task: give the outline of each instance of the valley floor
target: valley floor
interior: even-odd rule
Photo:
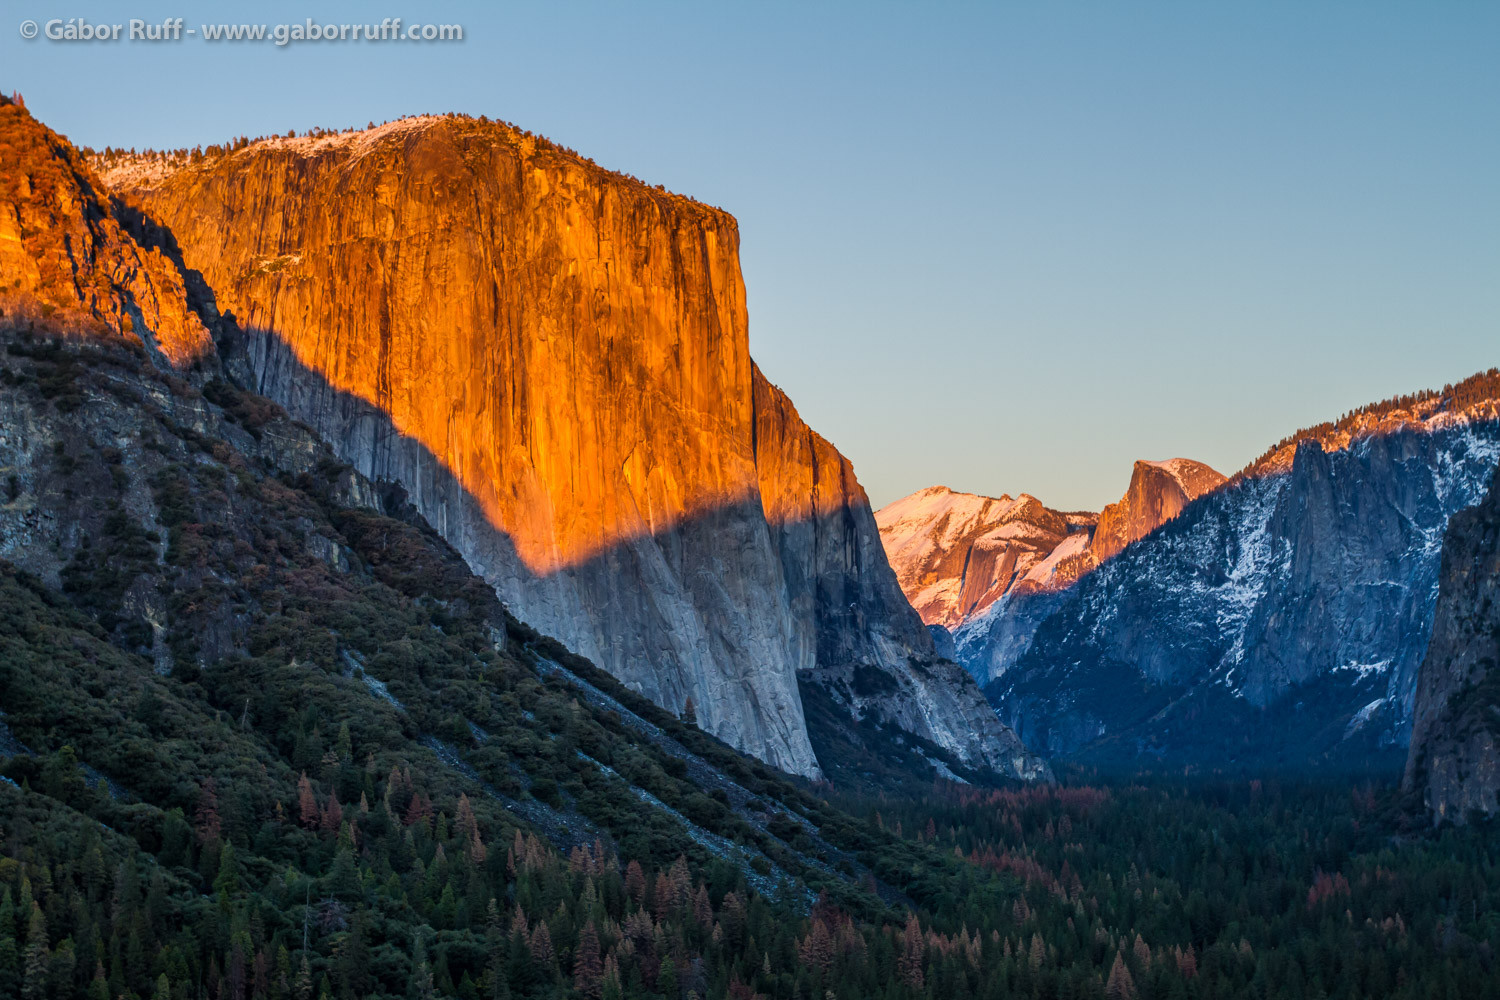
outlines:
[[[1335,998],[1500,997],[1500,842],[1491,823],[1435,831],[1409,826],[1410,808],[1392,787],[1372,784],[1145,780],[989,790],[946,784],[909,796],[840,794],[814,786],[795,820],[778,814],[770,830],[795,850],[822,836],[847,849],[846,889],[810,899],[786,889],[759,891],[752,873],[701,853],[668,861],[647,842],[575,847],[566,855],[516,827],[491,839],[492,810],[430,800],[397,769],[389,780],[332,751],[325,766],[352,803],[337,817],[303,777],[302,821],[242,823],[239,788],[208,786],[194,816],[121,803],[65,749],[0,759],[0,996],[191,998],[453,997],[768,998]]]

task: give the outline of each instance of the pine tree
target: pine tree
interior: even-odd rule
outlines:
[[[657,979],[657,989],[666,1000],[678,1000],[679,996],[678,981],[678,974],[675,961],[668,955],[662,960]]]
[[[343,809],[338,800],[336,791],[331,791],[320,818],[319,825],[324,832],[335,833],[339,831],[343,821]]]
[[[539,920],[529,939],[529,951],[534,962],[544,969],[550,967],[555,956],[551,935],[545,920]]]
[[[599,935],[591,918],[586,923],[580,935],[574,966],[574,987],[581,995],[592,998],[600,996],[602,987],[603,967],[600,955]]]
[[[601,991],[601,1000],[622,1000],[623,994],[623,988],[617,958],[612,950],[605,960],[602,986]]]
[[[308,954],[303,951],[295,982],[293,986],[294,994],[297,1000],[311,1000],[313,987],[311,967]]]
[[[644,872],[637,860],[631,860],[627,866],[625,876],[625,887],[627,892],[637,905],[643,905],[647,887]]]
[[[898,968],[903,979],[911,989],[919,991],[923,989],[924,983],[923,961],[925,954],[925,944],[916,913],[911,913],[904,929],[902,945],[898,960]]]
[[[214,777],[210,776],[202,783],[196,818],[197,833],[201,843],[209,843],[218,840],[221,835],[221,820],[218,809],[216,785]]]
[[[321,816],[316,797],[307,774],[303,772],[298,783],[298,798],[299,820],[303,826],[309,829],[315,829],[321,820]]]
[[[220,853],[218,870],[213,883],[214,892],[224,898],[232,896],[239,891],[238,868],[233,845],[225,843]]]
[[[457,810],[457,822],[466,842],[466,850],[471,861],[476,865],[482,865],[487,857],[487,851],[480,834],[478,822],[467,795],[463,793],[460,797]]]
[[[708,930],[713,922],[713,912],[710,899],[705,885],[700,883],[698,890],[694,897],[693,904],[694,919],[702,929]]]
[[[1107,980],[1105,993],[1108,1000],[1135,1000],[1135,989],[1132,977],[1124,961],[1122,952],[1117,952]]]
[[[1147,970],[1150,964],[1152,955],[1149,947],[1141,935],[1137,933],[1132,950],[1139,964],[1139,968],[1143,973]]]
[[[47,926],[40,906],[33,901],[28,926],[22,990],[21,994],[24,1000],[40,1000],[46,995],[50,956]]]
[[[409,995],[415,1000],[432,1000],[437,995],[431,969],[428,965],[423,931],[419,928],[414,935],[413,956],[413,964],[414,970],[411,978]]]
[[[426,795],[419,789],[413,795],[406,811],[403,821],[406,826],[411,826],[421,823],[425,823],[432,814],[432,806]]]

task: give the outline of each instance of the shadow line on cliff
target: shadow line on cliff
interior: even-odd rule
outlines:
[[[287,339],[270,329],[241,327],[230,313],[220,325],[219,349],[231,377],[245,387],[278,403],[295,419],[304,422],[344,460],[373,482],[399,484],[412,504],[451,545],[465,524],[484,523],[488,551],[473,570],[493,582],[499,576],[525,585],[588,574],[595,569],[616,570],[640,545],[648,543],[674,563],[672,568],[685,575],[706,567],[694,567],[680,541],[703,534],[734,539],[725,522],[748,523],[769,533],[765,539],[772,554],[788,548],[806,552],[849,546],[841,555],[840,575],[858,580],[883,568],[891,577],[891,594],[853,594],[833,580],[813,577],[784,561],[774,568],[790,577],[785,582],[796,590],[788,599],[812,597],[820,624],[868,627],[868,617],[907,615],[917,651],[926,652],[925,632],[903,595],[894,609],[890,597],[901,594],[881,550],[863,551],[856,541],[862,536],[879,537],[862,491],[844,503],[818,505],[811,516],[771,518],[753,481],[740,496],[727,495],[696,507],[666,526],[633,534],[621,534],[585,558],[561,562],[551,570],[538,572],[525,559],[507,527],[496,520],[450,465],[420,438],[402,431],[384,409],[359,395],[334,385],[325,375],[300,360]],[[869,652],[846,648],[818,648],[817,659],[847,662]],[[419,469],[428,475],[415,483],[401,471]],[[274,389],[291,387],[287,399]]]
[[[807,672],[825,664],[880,663],[879,644],[889,640],[870,620],[890,622],[897,635],[907,616],[919,654],[925,633],[886,565],[873,566],[880,546],[859,543],[879,538],[861,492],[842,505],[820,507],[809,517],[769,522],[757,489],[679,518],[664,529],[620,538],[584,558],[541,573],[531,570],[505,526],[497,524],[450,466],[421,440],[400,430],[384,409],[334,384],[298,358],[287,341],[273,330],[241,327],[228,312],[219,326],[221,358],[233,381],[276,402],[373,483],[398,485],[403,499],[499,593],[513,614],[588,658],[661,706],[679,712],[691,697],[706,729],[791,771],[791,759],[774,759],[807,738],[801,690]],[[763,746],[739,739],[734,725],[752,718],[783,721],[787,733],[772,729]],[[729,688],[705,682],[701,663],[730,664]],[[819,570],[818,556],[837,552],[838,571]],[[882,567],[890,576],[891,594],[869,583]],[[780,660],[789,667],[781,687],[768,682]],[[639,627],[610,630],[609,623],[623,621]]]

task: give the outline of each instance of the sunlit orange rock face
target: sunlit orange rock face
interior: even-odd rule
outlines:
[[[1226,478],[1208,466],[1189,459],[1175,458],[1163,461],[1136,461],[1126,494],[1098,514],[1054,511],[1029,494],[994,498],[956,492],[942,486],[929,487],[887,505],[874,514],[886,552],[902,589],[925,623],[954,630],[978,618],[1003,598],[1064,590],[1122,550],[1179,515],[1190,502],[1226,483]]]
[[[603,553],[620,539],[668,528],[695,510],[753,496],[756,476],[748,436],[750,363],[734,221],[722,213],[588,166],[497,126],[441,118],[406,120],[354,138],[271,140],[203,169],[177,171],[146,199],[244,330],[273,334],[290,348],[290,357],[344,392],[372,404],[441,460],[495,522],[506,527],[525,569],[542,576]],[[673,415],[695,413],[696,439]]]
[[[213,341],[198,315],[189,307],[182,277],[169,259],[137,242],[119,223],[107,192],[85,160],[67,141],[30,116],[24,108],[0,97],[0,308],[11,322],[21,322],[50,333],[97,337],[140,336],[157,357],[172,367],[183,368],[214,353]]]
[[[1209,466],[1188,459],[1176,458],[1161,462],[1137,461],[1134,465],[1131,482],[1123,498],[1102,510],[1090,548],[1098,564],[1110,559],[1131,543],[1143,537],[1174,518],[1194,499],[1223,485],[1228,479]]]
[[[846,459],[807,427],[751,362],[736,221],[727,214],[624,177],[508,127],[451,116],[405,120],[357,134],[263,141],[201,163],[130,161],[107,174],[113,185],[174,234],[187,267],[199,270],[243,331],[243,377],[314,427],[363,473],[403,484],[415,506],[497,589],[518,617],[558,637],[670,709],[693,700],[700,725],[788,771],[817,774],[796,678],[857,660],[904,671],[902,723],[978,765],[1001,766],[1019,744],[997,722],[969,681],[959,709],[906,661],[933,657],[931,639],[903,598],[884,557],[866,499]]]
[[[1068,565],[1085,556],[1095,515],[1052,511],[1031,495],[988,497],[956,492],[936,485],[894,502],[875,514],[887,555],[909,600],[926,623],[952,629],[987,610],[992,604],[1009,593],[1054,589],[1076,580]]]

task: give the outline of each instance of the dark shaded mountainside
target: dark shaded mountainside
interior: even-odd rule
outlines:
[[[1114,768],[1162,767],[1235,772],[1326,767],[1366,771],[1399,769],[1411,738],[1417,672],[1432,633],[1444,532],[1450,517],[1484,496],[1500,454],[1500,373],[1492,370],[1445,389],[1387,401],[1295,435],[1064,591],[1023,596],[966,625],[956,638],[960,658],[989,681],[985,691],[1006,721],[1038,751]]]
[[[623,989],[743,996],[773,947],[789,961],[761,985],[800,983],[792,926],[783,919],[821,898],[815,923],[885,950],[904,919],[889,904],[917,904],[966,865],[840,812],[783,774],[684,722],[514,618],[394,484],[373,484],[275,403],[235,385],[219,348],[243,339],[195,274],[180,272],[156,231],[108,194],[81,155],[14,104],[0,99],[0,870],[0,995],[111,997],[506,996],[510,990],[620,997]],[[936,762],[983,777],[921,738],[875,727],[882,779]],[[873,753],[863,744],[845,748],[853,761]]]
[[[1500,474],[1499,470],[1483,502],[1458,513],[1449,521],[1443,549],[1438,599],[1431,640],[1417,678],[1412,739],[1403,786],[1419,796],[1435,822],[1465,822],[1471,814],[1492,815],[1500,811],[1500,669]]]
[[[1042,778],[1047,768],[1000,725],[965,672],[940,657],[901,593],[882,552],[866,498],[846,458],[809,428],[751,361],[736,222],[727,214],[621,176],[508,125],[453,116],[425,116],[353,133],[264,140],[200,156],[100,157],[105,179],[139,212],[169,228],[172,251],[205,279],[242,336],[226,355],[236,380],[283,405],[368,479],[400,483],[418,512],[495,588],[510,610],[673,712],[692,704],[700,726],[791,773],[813,776],[844,765],[834,758],[880,723],[937,747],[965,768]]]

